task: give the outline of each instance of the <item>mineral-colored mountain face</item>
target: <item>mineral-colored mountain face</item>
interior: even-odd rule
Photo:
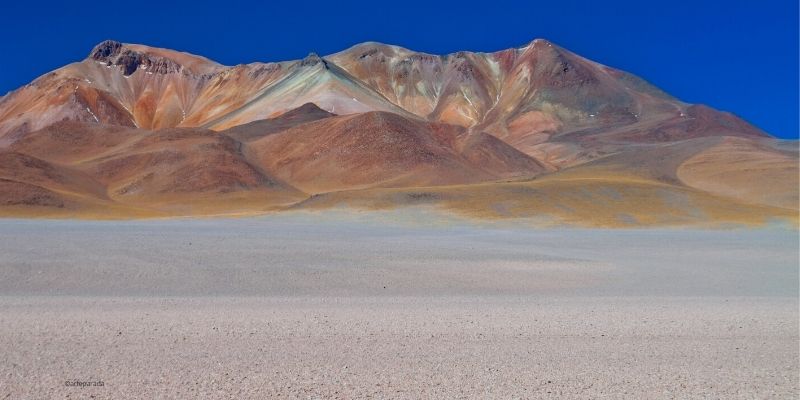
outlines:
[[[107,41],[98,44],[84,60],[53,71],[0,99],[0,211],[4,215],[64,215],[114,217],[254,212],[311,207],[349,206],[375,208],[427,204],[473,216],[506,218],[529,217],[545,222],[596,225],[668,224],[728,222],[757,223],[777,218],[797,219],[797,143],[777,140],[737,117],[702,105],[685,104],[635,76],[583,58],[544,40],[535,40],[524,47],[489,53],[460,52],[439,57],[379,43],[364,43],[333,55],[286,62],[224,66],[205,58],[171,50]]]

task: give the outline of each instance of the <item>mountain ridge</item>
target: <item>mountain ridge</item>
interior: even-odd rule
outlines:
[[[535,52],[551,51],[546,61],[565,65],[567,75],[571,66],[579,69],[590,65],[598,68],[612,70],[599,64],[579,57],[543,39],[535,39],[525,46],[493,52],[457,52],[444,55],[435,55],[413,51],[401,47],[370,42],[360,43],[340,52],[318,58],[341,68],[351,76],[364,83],[398,107],[420,117],[463,125],[478,124],[491,125],[492,118],[487,119],[485,113],[492,112],[501,100],[497,91],[501,91],[502,82],[498,81],[486,88],[465,86],[451,80],[486,79],[490,69],[504,68],[510,71],[517,61],[532,57]],[[232,107],[240,106],[277,82],[269,79],[258,80],[258,76],[267,76],[277,71],[306,66],[307,59],[269,63],[254,63],[225,66],[203,57],[187,53],[135,44],[128,44],[107,40],[96,45],[84,60],[59,69],[34,80],[33,85],[41,84],[43,79],[63,71],[65,81],[76,81],[78,88],[90,90],[93,82],[90,75],[97,75],[97,71],[69,70],[70,66],[90,61],[112,68],[121,69],[122,76],[129,80],[134,75],[190,75],[199,82],[194,82],[187,88],[173,82],[167,82],[166,88],[159,84],[138,83],[141,91],[167,92],[160,100],[150,97],[140,98],[134,93],[108,93],[118,104],[112,104],[105,107],[117,109],[139,127],[152,128],[179,126],[204,126],[214,128],[213,124],[192,107],[202,108],[204,96],[231,95],[210,89],[207,93],[194,93],[205,81],[214,80],[213,84],[221,80],[229,82],[232,75],[244,69],[251,77],[242,83],[253,89],[237,99],[232,99]],[[370,57],[376,55],[387,56],[381,52],[386,49],[398,50],[401,54],[397,60],[393,60],[398,70],[384,73],[395,72],[400,75],[413,73],[415,68],[426,63],[438,63],[439,73],[446,72],[456,76],[438,76],[443,80],[436,89],[431,87],[429,91],[438,93],[435,99],[426,101],[431,104],[413,106],[415,99],[408,99],[405,104],[399,100],[415,94],[396,93],[384,84],[375,80],[388,77],[372,77],[373,84],[359,76],[359,65],[352,59],[354,54]],[[143,116],[153,102],[177,101],[175,97],[179,98],[181,119],[174,115],[154,121]],[[552,108],[554,113],[565,119],[603,118],[597,106],[591,105],[579,115],[552,104],[546,100],[538,99],[540,108]],[[618,70],[613,70],[620,75],[622,81],[636,81],[629,88],[634,86],[645,87],[644,91],[666,95],[640,78]],[[86,104],[90,110],[78,115],[65,115],[65,117],[82,117],[89,122],[96,117],[104,121],[114,121],[114,117],[104,114],[103,110],[95,114],[95,108],[104,108],[93,104]],[[31,123],[29,127],[24,127],[24,120],[13,127],[7,122],[0,126],[0,136],[10,131],[35,129],[44,125]],[[9,112],[2,109],[2,103],[13,97],[30,84],[6,95],[0,105],[0,119],[7,120]],[[593,76],[586,77],[577,73],[570,79],[578,83],[599,79]],[[612,111],[606,118],[629,118],[637,112],[626,116]],[[277,113],[294,108],[300,104],[292,104],[279,109]],[[461,97],[446,101],[441,102],[440,95]],[[490,101],[490,94],[496,95],[496,102],[490,105],[482,104]],[[539,94],[544,97],[558,97],[559,93]],[[215,119],[226,115],[223,110],[214,114]],[[254,120],[276,115],[260,115],[253,116]],[[478,59],[477,56],[492,56],[489,60]],[[513,88],[504,88],[507,93],[520,90]],[[525,112],[525,107],[510,105]],[[619,95],[624,97],[621,88],[616,88]],[[684,103],[668,105],[679,108]],[[96,89],[107,91],[104,87],[97,85]],[[562,77],[558,82],[570,82]],[[514,99],[501,99],[513,103]],[[602,76],[606,81],[610,82],[607,76]],[[182,90],[180,95],[172,92]],[[516,83],[522,79],[511,79]],[[440,71],[448,67],[450,71]],[[96,97],[104,97],[102,92]],[[601,72],[593,71],[596,76]],[[469,91],[469,96],[462,92]],[[196,112],[201,115],[192,116]],[[108,76],[101,79],[109,80]]]
[[[226,66],[201,56],[167,49],[109,41],[98,43],[84,60],[61,67],[0,98],[0,179],[5,190],[0,196],[0,215],[62,215],[120,217],[257,213],[289,209],[345,206],[363,208],[432,206],[479,218],[525,218],[580,225],[609,226],[734,223],[763,224],[775,218],[798,222],[797,146],[785,145],[735,115],[678,100],[635,75],[584,58],[546,40],[536,39],[521,47],[489,52],[458,52],[434,55],[371,41],[322,57],[312,53],[300,60]]]

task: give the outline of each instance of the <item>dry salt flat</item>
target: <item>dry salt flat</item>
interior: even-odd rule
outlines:
[[[412,398],[795,398],[799,397],[798,231],[788,228],[709,230],[673,229],[624,230],[538,229],[512,224],[484,224],[435,218],[428,214],[327,212],[226,219],[180,219],[133,221],[0,220],[0,399],[79,398]]]

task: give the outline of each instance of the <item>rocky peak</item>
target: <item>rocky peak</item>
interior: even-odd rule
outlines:
[[[181,72],[182,66],[173,60],[164,57],[152,55],[147,53],[133,50],[119,42],[111,40],[106,40],[95,46],[89,56],[93,60],[120,67],[124,75],[128,76],[135,73],[139,68],[151,73],[163,74]]]
[[[300,66],[304,67],[320,65],[325,69],[330,69],[327,61],[320,57],[315,53],[312,52],[307,56],[300,62]]]
[[[106,61],[108,58],[116,56],[119,53],[123,46],[123,44],[117,41],[111,40],[105,40],[94,47],[89,56],[89,58],[100,61]]]

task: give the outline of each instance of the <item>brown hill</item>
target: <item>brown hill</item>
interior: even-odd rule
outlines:
[[[533,159],[501,142],[489,139],[483,134],[477,134],[478,139],[465,139],[468,135],[463,129],[419,122],[392,113],[372,112],[361,114],[328,118],[300,125],[255,141],[248,146],[248,151],[268,170],[307,193],[378,186],[391,187],[466,183],[496,180],[509,176],[533,176],[544,171],[543,167]]]
[[[5,216],[47,216],[76,217],[103,216],[107,217],[132,216],[148,216],[157,215],[156,211],[144,212],[137,207],[124,207],[117,204],[107,196],[103,186],[90,176],[78,170],[12,151],[2,150],[0,154],[0,209]]]
[[[677,177],[688,186],[751,204],[762,204],[794,210],[800,210],[800,196],[797,183],[800,172],[800,165],[798,161],[798,150],[796,142],[777,142],[773,140],[725,137],[703,151],[698,153],[681,164],[676,173]]]
[[[146,132],[137,129],[124,126],[110,125],[102,125],[73,121],[61,121],[37,131],[24,133],[11,145],[9,149],[52,161],[57,163],[70,164],[78,163],[86,159],[92,159],[131,143],[142,138]]]
[[[210,209],[236,207],[237,202],[254,202],[256,208],[264,209],[293,202],[304,197],[302,193],[266,174],[247,160],[243,154],[241,143],[227,136],[199,128],[180,128],[152,131],[112,126],[107,127],[73,122],[52,125],[40,131],[27,133],[11,146],[11,151],[0,153],[4,175],[14,177],[17,182],[32,184],[51,190],[86,195],[136,209],[151,209],[154,214],[165,212],[194,213],[193,209]],[[221,201],[232,202],[221,207],[217,203]],[[49,158],[46,162],[34,157]]]

